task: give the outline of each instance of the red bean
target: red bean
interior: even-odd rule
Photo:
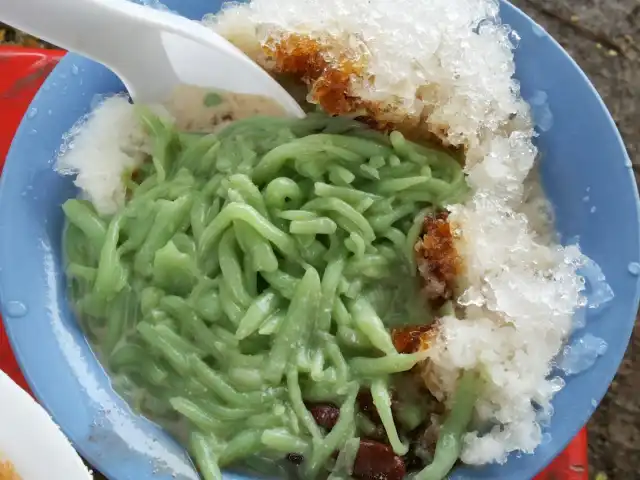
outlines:
[[[393,450],[387,445],[372,440],[362,439],[360,445],[353,467],[353,477],[364,480],[402,480],[406,474],[406,470],[404,462],[402,458],[394,454]]]
[[[339,408],[332,404],[309,404],[307,407],[317,424],[325,429],[330,430],[334,427],[338,420],[340,411]]]

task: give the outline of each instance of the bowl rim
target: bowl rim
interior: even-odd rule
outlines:
[[[588,85],[600,104],[603,113],[607,118],[613,132],[615,132],[621,153],[620,161],[631,162],[621,137],[603,101],[587,77],[577,64],[559,44],[545,30],[518,8],[503,0],[501,9],[511,9],[511,14],[521,16],[533,25],[537,26],[543,31],[544,38],[552,42],[553,48],[558,49],[573,68],[582,75],[584,82]],[[19,346],[19,338],[11,322],[7,322],[7,332],[19,363],[25,370],[25,375],[35,394],[47,409],[47,399],[40,396],[38,386],[31,383],[30,368],[24,366],[26,362]],[[598,403],[604,395],[621,361],[625,350],[624,349],[615,356],[614,361],[610,361],[605,375],[600,376],[608,378],[606,386],[603,381],[601,387],[593,397]],[[7,167],[19,162],[11,159],[18,156],[18,146],[31,138],[27,131],[28,127],[23,119],[7,159]],[[91,453],[91,449],[82,443],[71,437],[79,451],[98,468],[104,465],[104,461],[98,456]],[[543,469],[552,459],[552,455],[548,454],[541,455],[537,452],[530,456],[538,459],[536,468],[529,466],[525,468],[527,475],[532,475]],[[630,169],[629,180],[634,185],[635,213],[638,233],[640,231],[640,212],[639,207],[640,199],[633,174]],[[69,53],[56,68],[58,72],[66,70],[73,62],[78,63],[81,58]],[[625,338],[628,346],[635,318],[622,324],[627,327],[620,336]],[[477,478],[470,469],[463,469],[461,477],[457,470],[452,479],[471,478]],[[577,425],[571,435],[563,442],[564,446],[587,420],[592,412],[585,411],[582,416],[584,421],[581,425]],[[633,300],[636,310],[640,299],[640,278],[635,284],[635,295]],[[4,175],[0,183],[0,202],[5,195],[8,175]],[[36,105],[44,94],[42,87],[31,104]],[[640,255],[640,242],[636,247]],[[52,81],[51,77],[46,80],[45,84]],[[499,475],[491,478],[504,478]],[[110,468],[104,468],[107,474]],[[4,253],[0,251],[0,258]],[[3,311],[7,306],[3,304]],[[558,449],[556,453],[562,450]]]

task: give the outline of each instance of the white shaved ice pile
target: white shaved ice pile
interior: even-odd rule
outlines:
[[[474,413],[478,431],[467,433],[461,459],[470,465],[505,461],[510,451],[532,452],[542,441],[540,420],[551,411],[550,399],[565,383],[551,374],[557,354],[573,367],[587,365],[571,355],[581,353],[594,360],[607,346],[585,336],[578,351],[566,351],[565,343],[573,329],[573,312],[585,306],[585,280],[577,271],[589,263],[577,246],[563,247],[556,242],[547,205],[535,178],[527,184],[538,152],[532,142],[534,131],[527,104],[520,98],[518,81],[514,80],[513,48],[518,36],[498,20],[498,1],[489,0],[255,0],[249,4],[230,4],[219,14],[204,21],[268,69],[261,44],[285,34],[298,33],[332,45],[335,51],[326,53],[330,60],[340,49],[358,53],[368,75],[351,77],[351,94],[384,106],[390,120],[420,122],[444,143],[465,148],[467,179],[473,194],[465,204],[451,206],[449,219],[455,227],[458,249],[464,264],[459,300],[462,314],[439,319],[438,336],[429,350],[427,383],[435,397],[447,401],[453,392],[461,369],[479,369],[487,383]],[[121,175],[140,161],[133,153],[146,144],[131,107],[123,97],[108,99],[74,130],[67,150],[60,157],[58,167],[62,172],[77,173],[76,183],[101,213],[113,213],[125,201]],[[591,289],[610,299],[612,295],[601,274],[590,277]]]
[[[87,199],[92,202],[98,212],[102,214],[112,214],[125,204],[125,187],[122,180],[122,175],[140,165],[143,159],[139,152],[146,150],[146,136],[126,96],[115,96],[101,102],[92,112],[78,122],[66,136],[57,164],[57,170],[63,174],[76,174],[75,183]]]

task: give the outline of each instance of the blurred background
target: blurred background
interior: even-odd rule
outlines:
[[[513,4],[525,11],[548,31],[572,56],[588,75],[602,96],[621,132],[632,160],[637,180],[640,173],[640,0],[512,0]],[[637,324],[625,358],[608,393],[589,423],[589,458],[591,477],[598,480],[631,480],[640,478],[640,328]],[[0,44],[14,44],[35,48],[52,46],[15,30],[0,23]]]

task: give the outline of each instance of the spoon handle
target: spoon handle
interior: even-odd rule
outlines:
[[[138,100],[162,98],[177,82],[172,68],[163,68],[169,62],[157,29],[150,28],[146,18],[157,14],[170,16],[169,24],[188,20],[166,12],[155,11],[146,7],[124,0],[10,0],[0,5],[0,20],[10,25],[64,49],[83,55],[106,66],[118,75],[131,95]],[[144,58],[139,58],[139,52],[144,52]],[[154,71],[161,71],[161,75],[154,75]]]
[[[125,36],[131,25],[114,23],[112,9],[108,8],[108,2],[97,0],[21,0],[4,2],[0,7],[0,20],[12,26],[67,50],[73,51],[88,56],[99,56],[103,54],[108,57],[116,49],[111,46],[118,43],[118,36]]]

